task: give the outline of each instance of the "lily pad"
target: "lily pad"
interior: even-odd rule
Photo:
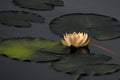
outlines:
[[[109,73],[112,73],[119,69],[120,69],[120,65],[110,64],[105,64],[106,61],[110,60],[110,57],[103,55],[98,54],[88,55],[81,55],[74,54],[67,56],[63,57],[60,61],[54,62],[53,61],[52,65],[55,70],[61,71],[67,73],[73,73],[71,74],[75,73],[80,75],[84,74],[88,75],[92,75],[97,74],[101,75]]]
[[[32,13],[24,11],[0,11],[0,23],[10,26],[21,27],[19,28],[24,27],[31,27],[31,22],[40,23],[44,23],[45,21],[44,22],[45,18],[39,15]]]
[[[13,58],[21,60],[39,61],[49,61],[58,59],[60,58],[55,55],[55,54],[59,54],[57,55],[64,54],[69,54],[69,49],[66,47],[62,45],[58,42],[50,40],[43,39],[27,38],[17,38],[13,39],[7,39],[0,41],[0,54],[2,54],[8,56],[9,58]],[[53,52],[54,54],[52,54]],[[45,53],[46,52],[48,53]]]
[[[100,40],[107,40],[116,38],[120,37],[120,22],[114,18],[107,16],[96,14],[84,14],[78,13],[74,13],[72,14],[67,14],[54,19],[54,20],[51,21],[49,25],[50,25],[50,27],[51,31],[52,31],[57,34],[61,36],[66,33],[79,32],[85,32],[91,34],[89,35],[95,39]]]
[[[63,6],[64,4],[65,3],[61,0],[13,0],[13,3],[17,5],[17,6],[21,6],[20,7],[29,9],[34,10],[50,10],[54,9],[55,6]]]

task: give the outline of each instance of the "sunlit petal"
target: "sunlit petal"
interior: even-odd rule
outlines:
[[[63,34],[64,39],[62,40],[61,41],[63,45],[67,46],[71,47],[69,46],[79,47],[86,46],[90,43],[90,39],[88,38],[88,34],[87,33],[83,33],[79,32],[79,33],[74,32],[71,34],[67,34],[67,32],[64,36]]]

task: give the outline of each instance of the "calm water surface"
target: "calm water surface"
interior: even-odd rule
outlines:
[[[16,28],[3,25],[0,24],[0,37],[6,38],[23,37],[28,37],[26,36],[33,37],[42,37],[44,38],[56,40],[59,40],[62,39],[58,36],[52,33],[49,29],[48,23],[54,18],[64,14],[71,13],[95,13],[99,14],[106,15],[117,18],[119,21],[120,19],[120,1],[118,0],[64,0],[64,6],[62,7],[57,7],[53,10],[49,11],[35,11],[23,9],[16,6],[10,1],[12,0],[0,0],[0,10],[22,10],[36,13],[42,15],[40,16],[44,16],[46,19],[46,23],[40,23],[32,24],[32,27],[30,28]],[[50,63],[30,63],[17,61],[6,58],[2,56],[0,56],[0,80],[73,80],[75,79],[75,75],[63,74],[65,73],[55,71],[50,67]],[[91,42],[102,45],[116,52],[116,54],[111,54],[104,51],[95,47],[91,46],[90,47],[91,52],[94,52],[100,54],[105,54],[109,56],[113,57],[113,59],[107,63],[120,64],[120,39],[114,39],[116,40],[102,41],[98,41],[94,40]],[[120,71],[113,74],[108,75],[104,76],[90,77],[83,78],[82,80],[116,80],[120,79]]]

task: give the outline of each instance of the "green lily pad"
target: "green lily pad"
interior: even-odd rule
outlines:
[[[119,69],[120,69],[120,65],[110,64],[105,64],[106,61],[110,60],[110,57],[103,55],[98,54],[88,55],[81,55],[74,54],[67,56],[63,57],[60,61],[54,62],[52,63],[52,67],[56,70],[61,71],[67,73],[76,73],[80,75],[84,74],[88,75],[92,75],[97,74],[101,75],[109,73],[112,73]]]
[[[120,37],[120,22],[114,18],[107,16],[96,14],[89,14],[73,13],[75,14],[70,14],[64,15],[54,19],[54,20],[51,21],[49,25],[50,25],[50,27],[51,31],[52,31],[57,34],[61,36],[66,33],[79,32],[86,32],[90,34],[90,36],[91,36],[96,39],[99,40],[105,40],[112,39]]]
[[[17,38],[15,39],[8,39],[0,41],[0,54],[2,54],[8,56],[9,58],[13,58],[21,60],[39,61],[49,61],[58,59],[60,58],[54,55],[57,54],[59,55],[62,54],[69,54],[69,52],[70,50],[66,47],[62,45],[58,42],[50,40],[43,39],[27,38]],[[54,54],[52,54],[53,52]],[[46,52],[48,53],[45,53]]]
[[[120,69],[120,65],[110,64],[98,64],[94,65],[89,65],[81,67],[78,71],[79,74],[86,74],[87,73],[89,75],[100,75],[109,74],[115,72]],[[85,69],[82,69],[83,68]]]
[[[34,10],[50,10],[54,9],[55,6],[63,6],[64,4],[62,0],[13,0],[13,3],[17,5],[17,6],[21,6],[20,7],[29,9]]]
[[[40,23],[44,23],[45,21],[44,22],[45,18],[39,15],[32,13],[24,11],[0,11],[0,23],[3,24],[10,26],[21,27],[19,28],[24,27],[31,27],[31,22]]]

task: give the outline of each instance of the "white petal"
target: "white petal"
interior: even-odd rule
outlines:
[[[87,33],[86,35],[85,33],[83,37],[83,42],[80,44],[83,44],[87,41],[88,37]]]

